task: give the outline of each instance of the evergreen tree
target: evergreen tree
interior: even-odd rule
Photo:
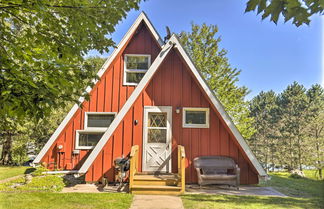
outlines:
[[[324,90],[319,84],[315,84],[306,92],[308,99],[309,105],[308,109],[309,117],[309,121],[307,127],[307,146],[308,148],[306,154],[307,158],[305,159],[309,165],[315,166],[318,170],[319,176],[322,180],[323,177],[322,172],[324,165]]]
[[[298,167],[301,171],[303,163],[304,157],[305,145],[305,128],[307,124],[308,116],[307,110],[308,106],[308,103],[306,94],[306,90],[304,86],[295,82],[288,86],[279,96],[277,102],[278,102],[280,118],[280,130],[281,134],[280,145],[282,148],[282,153],[281,157],[284,164],[288,166],[288,170],[297,169]]]
[[[192,24],[192,28],[190,32],[181,32],[180,36],[180,40],[185,49],[196,65],[209,85],[223,105],[244,137],[249,138],[255,131],[252,125],[254,119],[249,116],[248,102],[244,100],[249,91],[246,86],[239,87],[237,84],[239,75],[241,71],[230,66],[228,59],[226,56],[226,50],[218,48],[221,40],[220,37],[216,37],[218,30],[217,26],[213,25],[209,26],[205,24],[200,25]]]
[[[252,149],[255,154],[259,160],[263,163],[265,168],[268,173],[269,170],[269,165],[271,162],[273,169],[276,162],[277,156],[277,143],[278,129],[277,124],[278,120],[277,113],[278,108],[276,103],[277,97],[274,91],[263,92],[263,91],[251,100],[249,107],[251,112],[250,114],[254,119],[254,125],[256,132],[249,141]]]

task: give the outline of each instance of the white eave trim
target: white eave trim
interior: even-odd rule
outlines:
[[[162,39],[156,30],[153,26],[148,18],[144,12],[141,12],[141,13],[130,28],[118,45],[117,47],[107,59],[101,68],[98,72],[97,75],[101,78],[102,76],[119,53],[123,47],[134,33],[143,20],[159,44],[161,48],[164,44],[163,40]],[[73,116],[77,111],[79,107],[77,104],[75,104],[61,123],[44,146],[33,162],[34,163],[40,163],[42,159],[53,144],[59,135],[61,133]],[[90,93],[92,89],[91,87],[87,87],[86,90],[87,93]],[[84,101],[84,97],[80,97],[78,102],[82,103]],[[98,81],[99,80],[94,80],[94,86]]]
[[[148,70],[145,74],[144,76],[131,95],[121,109],[105,133],[99,141],[89,156],[83,164],[79,171],[80,175],[86,173],[91,165],[112,135],[123,119],[138,97],[149,82],[158,68],[173,46],[173,41],[176,40],[175,36],[173,35],[170,40],[171,41],[168,42],[172,44],[165,44],[161,51]]]

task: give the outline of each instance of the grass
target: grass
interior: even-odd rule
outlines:
[[[101,208],[124,209],[129,208],[133,197],[129,194],[115,193],[92,193],[70,193],[34,192],[32,193],[0,193],[0,208],[21,209],[21,208],[28,209],[54,209],[58,208],[71,209],[77,208],[84,209],[97,209]]]
[[[222,195],[186,195],[182,196],[185,209],[191,209],[195,208],[200,209],[218,208],[220,209],[224,208],[229,209],[261,209],[288,208],[292,209],[307,208],[324,208],[324,181],[316,179],[314,171],[305,171],[306,178],[297,179],[289,177],[290,175],[288,172],[272,173],[270,175],[272,179],[265,183],[261,184],[261,186],[270,186],[285,194],[290,197],[275,197],[253,196],[244,196]]]
[[[0,209],[18,209],[22,208],[27,209],[40,209],[47,208],[45,209],[66,208],[64,209],[81,208],[91,209],[98,208],[103,208],[124,209],[129,208],[132,200],[132,195],[121,193],[69,193],[57,193],[62,190],[66,183],[61,176],[55,175],[42,175],[43,168],[38,168],[37,170],[31,173],[33,176],[31,183],[26,184],[24,176],[1,184],[0,185]],[[15,169],[11,167],[6,168],[1,166],[1,171],[6,170],[15,170],[16,172],[11,176],[16,176],[16,174],[23,174],[24,170],[19,167]]]
[[[215,209],[213,208],[222,209],[275,209],[288,208],[292,209],[307,208],[319,208],[311,202],[306,198],[296,198],[288,197],[290,198],[275,197],[253,196],[245,196],[223,195],[204,195],[196,194],[194,195],[186,195],[182,196],[183,204],[186,209]]]
[[[24,174],[31,172],[33,169],[29,167],[11,167],[5,166],[7,167],[1,166],[0,167],[0,180],[6,179],[12,177]]]

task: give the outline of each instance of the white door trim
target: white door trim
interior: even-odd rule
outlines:
[[[172,106],[144,106],[143,130],[143,143],[142,162],[142,171],[149,171],[147,172],[153,171],[147,167],[146,162],[146,153],[147,135],[148,117],[147,117],[149,112],[166,112],[167,114],[167,143],[169,144],[168,153],[168,157],[167,157],[169,161],[168,165],[165,166],[166,169],[161,171],[164,172],[171,173],[171,166],[172,142]]]

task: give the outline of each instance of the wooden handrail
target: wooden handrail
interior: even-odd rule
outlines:
[[[185,151],[184,146],[178,145],[178,175],[180,179],[178,185],[179,186],[181,186],[181,193],[184,193],[185,191]]]
[[[134,177],[135,175],[138,171],[138,155],[139,147],[138,145],[134,145],[133,147],[132,145],[130,156],[130,162],[129,179],[129,188],[130,192],[133,186]]]

